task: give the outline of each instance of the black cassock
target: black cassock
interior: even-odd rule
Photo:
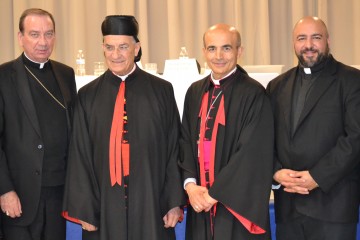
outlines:
[[[209,194],[218,201],[214,223],[214,240],[271,239],[269,219],[269,198],[271,189],[273,165],[273,119],[269,100],[263,87],[257,82],[249,77],[241,67],[237,66],[236,72],[227,78],[226,81],[231,81],[223,91],[224,96],[225,126],[219,125],[216,140],[214,175],[214,183],[209,189]],[[190,178],[196,178],[199,185],[200,177],[198,159],[198,150],[197,141],[199,137],[199,113],[203,96],[210,87],[210,76],[195,83],[188,89],[185,100],[180,144],[181,160],[180,165],[183,172],[183,180]],[[211,233],[208,218],[209,213],[196,213],[189,205],[186,231],[186,235],[188,240],[202,240],[211,239]],[[262,234],[251,234],[237,218],[228,209],[248,220],[266,232]]]
[[[64,209],[70,216],[92,224],[98,227],[100,237],[94,238],[103,240],[122,239],[175,239],[174,229],[165,229],[162,218],[170,209],[185,204],[185,199],[178,164],[178,144],[180,120],[171,84],[137,68],[126,80],[126,107],[128,120],[127,127],[128,132],[127,137],[130,144],[130,169],[128,191],[129,202],[127,218],[125,203],[124,187],[119,185],[111,186],[109,170],[109,140],[115,102],[121,80],[108,70],[105,74],[80,89],[75,109],[73,131],[69,154],[67,179],[64,203]]]

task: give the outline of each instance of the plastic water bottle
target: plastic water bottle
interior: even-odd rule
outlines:
[[[85,61],[84,54],[82,50],[78,50],[77,56],[76,59],[76,75],[80,76],[84,76],[86,71],[85,70]]]
[[[181,47],[180,54],[179,55],[179,59],[188,59],[188,54],[186,48],[187,47]]]

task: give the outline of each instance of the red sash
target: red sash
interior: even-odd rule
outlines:
[[[122,142],[123,138],[124,124],[124,115],[125,93],[125,81],[122,81],[120,85],[118,94],[116,99],[111,129],[110,135],[109,154],[109,164],[110,172],[111,186],[113,186],[117,183],[122,186],[122,171],[124,170],[124,175],[129,175],[129,145]],[[121,168],[124,166],[124,169]]]

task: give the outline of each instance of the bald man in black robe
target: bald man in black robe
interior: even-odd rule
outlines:
[[[204,35],[204,54],[208,64],[212,70],[211,74],[203,79],[192,84],[186,94],[182,124],[181,149],[181,160],[180,165],[183,171],[184,185],[189,197],[190,205],[188,209],[186,232],[187,239],[196,240],[209,240],[270,239],[269,213],[268,209],[272,178],[273,160],[273,119],[269,100],[262,85],[250,78],[246,72],[236,63],[242,51],[239,31],[234,28],[225,24],[217,24],[209,29]]]

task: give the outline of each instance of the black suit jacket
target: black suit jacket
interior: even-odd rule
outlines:
[[[26,225],[32,222],[35,216],[40,198],[42,167],[44,153],[43,148],[43,143],[36,111],[22,57],[21,56],[13,61],[0,65],[0,142],[1,146],[0,155],[0,195],[13,190],[18,194],[22,207],[22,217],[13,219],[6,218],[7,221],[12,221],[16,224],[21,225]],[[56,79],[63,97],[65,105],[67,109],[67,117],[68,131],[70,132],[72,110],[73,102],[76,97],[76,90],[75,77],[73,69],[63,64],[51,60],[51,65]]]
[[[331,55],[319,78],[315,80],[312,90],[306,102],[295,131],[291,131],[291,120],[292,94],[298,66],[281,75],[269,83],[267,90],[271,97],[275,121],[276,146],[275,151],[276,166],[275,171],[281,168],[297,170],[308,170],[320,187],[305,195],[287,193],[281,188],[275,191],[275,200],[276,222],[283,222],[293,218],[296,212],[321,220],[335,222],[356,222],[358,218],[359,192],[360,128],[360,71],[338,62]]]

